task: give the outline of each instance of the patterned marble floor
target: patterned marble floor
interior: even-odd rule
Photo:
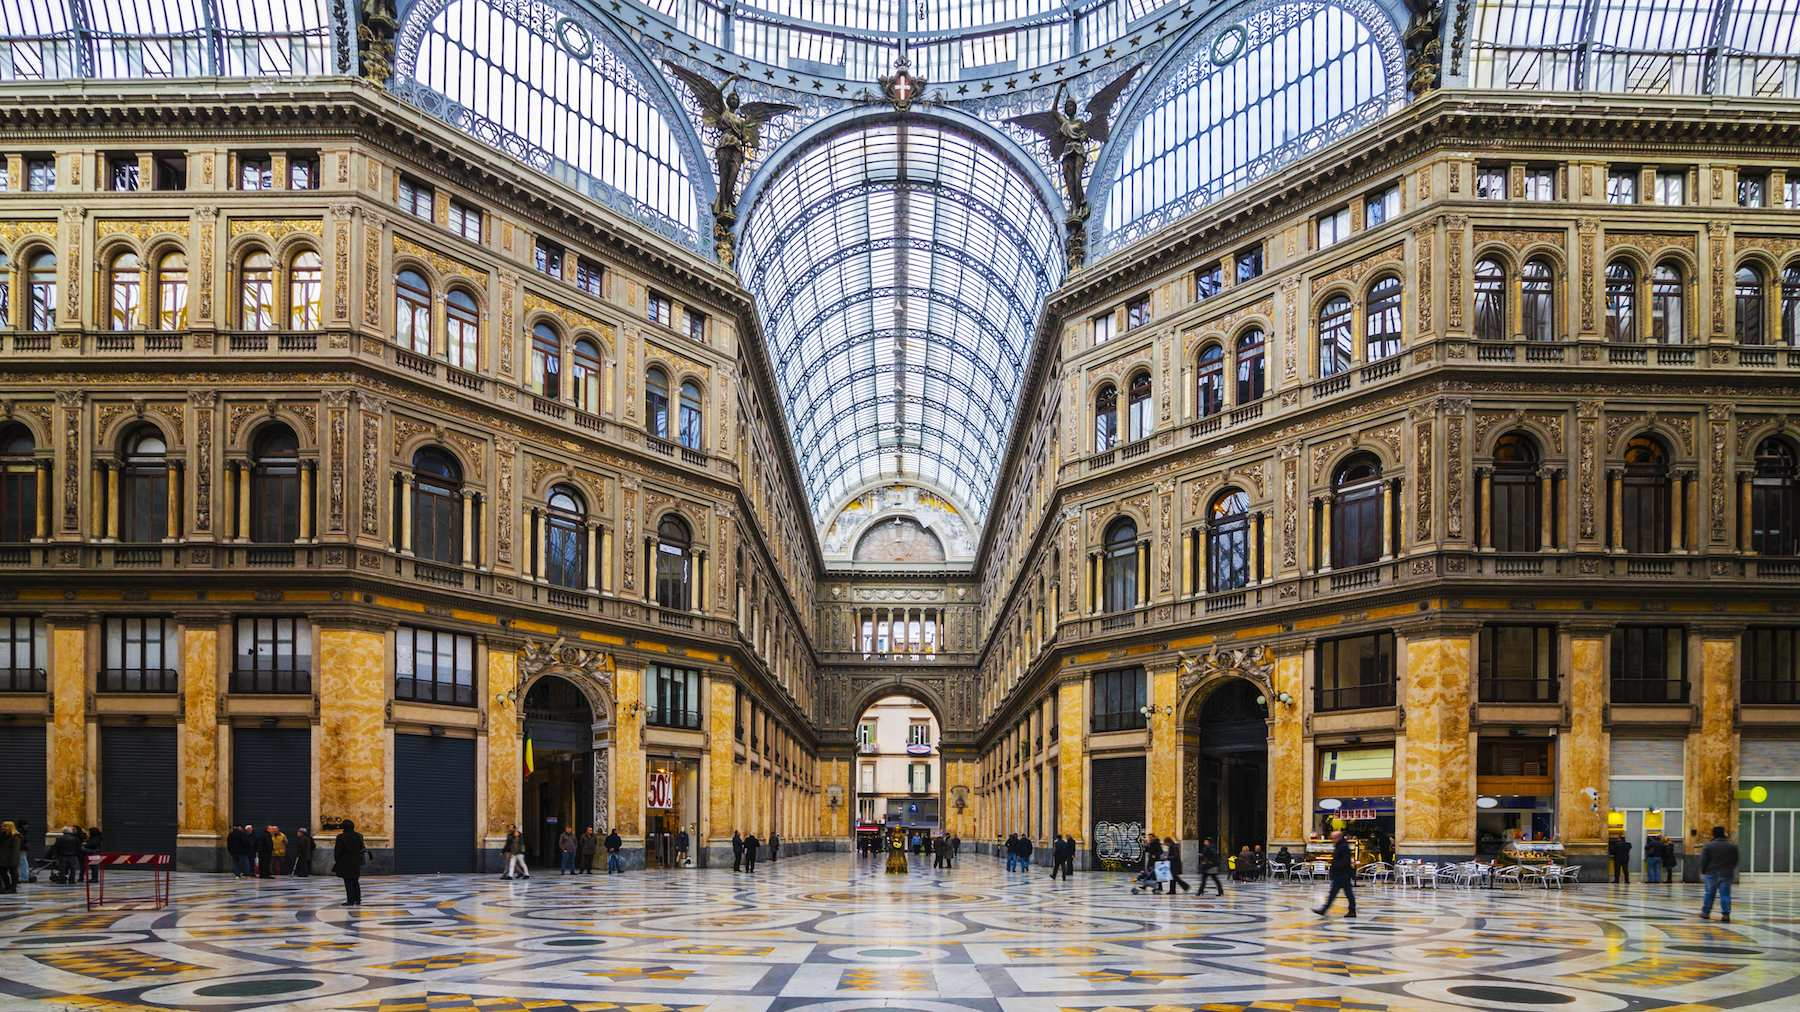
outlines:
[[[990,858],[967,859],[954,871],[885,876],[874,862],[823,854],[761,865],[754,878],[725,871],[649,872],[571,879],[543,873],[521,883],[474,876],[367,879],[363,908],[345,909],[334,878],[239,882],[224,876],[178,875],[173,906],[163,912],[86,912],[78,888],[37,884],[0,898],[0,1008],[136,1009],[562,1010],[937,1010],[1547,1009],[1581,1012],[1621,1009],[1800,1008],[1800,882],[1754,882],[1741,886],[1735,924],[1698,921],[1698,887],[1584,885],[1566,893],[1363,890],[1359,920],[1320,920],[1305,909],[1317,894],[1311,886],[1256,884],[1228,890],[1224,898],[1132,896],[1122,876],[1097,874],[1054,883],[1041,872],[1009,876]]]

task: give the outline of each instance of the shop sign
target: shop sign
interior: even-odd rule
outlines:
[[[672,773],[668,771],[652,771],[649,775],[649,780],[645,807],[653,809],[669,809],[673,807],[673,782]]]
[[[932,745],[921,743],[913,743],[906,746],[907,754],[920,756],[932,754]]]

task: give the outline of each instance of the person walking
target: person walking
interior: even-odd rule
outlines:
[[[685,827],[677,832],[675,840],[675,861],[677,867],[686,867],[689,860],[690,838],[688,831]]]
[[[574,875],[576,871],[576,839],[573,829],[569,827],[564,827],[558,837],[557,846],[559,858],[559,875]]]
[[[1629,862],[1632,846],[1631,842],[1621,835],[1612,838],[1608,845],[1608,853],[1612,860],[1613,869],[1612,884],[1620,884],[1622,878],[1623,884],[1630,885]]]
[[[1137,880],[1143,885],[1152,886],[1153,893],[1162,894],[1162,883],[1157,874],[1157,865],[1165,859],[1160,840],[1152,834],[1147,834],[1140,842],[1140,872]]]
[[[955,861],[960,855],[960,847],[961,841],[959,835],[952,834],[951,839],[951,860],[953,866]]]
[[[1054,881],[1062,871],[1063,863],[1064,839],[1063,835],[1059,833],[1052,836],[1051,848],[1052,871],[1049,875]]]
[[[514,825],[508,830],[502,853],[505,861],[502,879],[531,878],[525,859],[523,835],[518,826]]]
[[[245,826],[233,826],[227,837],[226,848],[232,862],[234,877],[242,879],[251,873],[250,865],[252,848],[250,836]]]
[[[744,840],[744,871],[753,874],[758,857],[761,842],[753,830]]]
[[[778,831],[772,831],[769,841],[771,863],[778,861],[781,840]]]
[[[577,841],[577,870],[579,874],[591,875],[593,863],[599,847],[599,839],[593,826],[589,824]]]
[[[1171,838],[1164,838],[1163,845],[1165,859],[1169,862],[1170,878],[1168,891],[1172,899],[1177,893],[1177,886],[1182,892],[1189,891],[1191,887],[1182,877],[1183,867],[1183,861],[1180,846]]]
[[[16,893],[18,889],[18,864],[22,843],[22,838],[14,822],[9,820],[0,822],[0,893]]]
[[[316,848],[316,842],[307,827],[298,827],[292,843],[293,857],[293,875],[306,878],[312,874],[312,865]]]
[[[1714,899],[1718,899],[1721,909],[1721,923],[1731,923],[1731,889],[1740,858],[1738,845],[1727,838],[1724,826],[1713,826],[1711,840],[1702,847],[1700,855],[1700,870],[1705,886],[1700,919],[1709,921]]]
[[[1019,857],[1019,865],[1020,871],[1029,873],[1034,846],[1029,836],[1021,834],[1018,839]]]
[[[356,830],[353,820],[345,819],[341,823],[333,848],[334,858],[332,872],[343,879],[346,895],[344,906],[360,906],[362,900],[360,879],[368,854],[364,839]]]
[[[288,845],[288,839],[278,826],[271,825],[272,863],[275,876],[285,874]]]
[[[1325,916],[1341,891],[1346,898],[1349,906],[1348,918],[1356,918],[1356,903],[1353,885],[1355,868],[1348,842],[1341,830],[1333,833],[1334,848],[1330,866],[1330,887],[1323,905],[1313,909],[1316,914]]]
[[[1211,838],[1206,838],[1202,842],[1198,855],[1199,873],[1199,880],[1196,897],[1203,896],[1206,884],[1210,880],[1215,887],[1216,895],[1223,896],[1222,882],[1219,875],[1221,860],[1220,855]]]
[[[742,869],[744,850],[744,840],[739,831],[734,829],[731,840],[731,844],[733,855],[733,871],[739,873]]]
[[[934,857],[933,867],[934,869],[947,867],[948,851],[948,839],[944,836],[935,836],[932,841],[932,849]]]
[[[1016,834],[1009,834],[1004,843],[1004,852],[1006,856],[1006,872],[1010,873],[1016,870],[1017,862],[1017,839]]]
[[[622,858],[622,840],[615,826],[609,832],[603,843],[607,852],[607,874],[624,874]]]

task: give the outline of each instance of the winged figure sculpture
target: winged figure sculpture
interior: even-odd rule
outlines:
[[[1080,105],[1064,84],[1060,85],[1050,110],[1012,118],[1007,121],[1042,137],[1048,142],[1051,156],[1060,163],[1062,182],[1068,203],[1069,254],[1072,265],[1080,263],[1085,247],[1085,223],[1090,209],[1086,200],[1085,177],[1089,166],[1100,145],[1110,137],[1113,108],[1143,64],[1133,66],[1093,94],[1087,101],[1085,115],[1080,115]]]
[[[738,178],[745,163],[754,153],[759,143],[761,126],[778,116],[799,111],[799,106],[772,102],[743,102],[732,85],[740,77],[732,73],[716,84],[704,76],[668,60],[663,60],[664,66],[684,83],[701,108],[706,125],[716,130],[715,164],[718,180],[718,194],[714,209],[715,218],[735,220]]]

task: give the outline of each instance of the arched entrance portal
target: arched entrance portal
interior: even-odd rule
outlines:
[[[1269,725],[1267,702],[1263,688],[1248,679],[1233,677],[1220,679],[1214,688],[1190,701],[1183,722],[1185,798],[1184,838],[1197,842],[1211,837],[1223,856],[1234,854],[1242,847],[1265,843],[1268,823],[1268,747]]]
[[[595,749],[596,716],[587,698],[572,681],[555,675],[543,675],[528,687],[524,703],[525,735],[531,749],[531,763],[523,784],[523,829],[530,863],[554,868],[558,861],[558,837],[564,828],[572,828],[578,835],[595,822],[597,809],[595,775],[597,765],[604,763],[605,752]],[[606,827],[598,825],[595,832],[604,834]]]
[[[878,696],[864,707],[855,726],[855,740],[850,777],[849,829],[853,847],[860,852],[871,846],[879,854],[882,842],[898,833],[927,847],[931,838],[945,833],[948,822],[944,799],[944,779],[948,770],[941,751],[942,726],[933,708],[902,692]]]

